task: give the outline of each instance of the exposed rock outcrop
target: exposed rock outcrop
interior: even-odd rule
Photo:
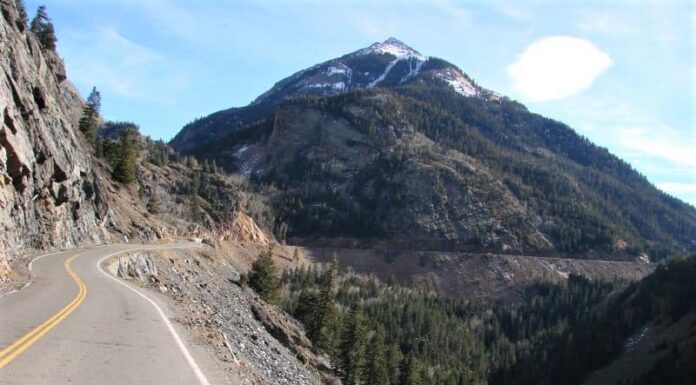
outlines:
[[[82,106],[81,98],[73,86],[66,80],[65,69],[62,61],[55,52],[42,49],[36,37],[18,22],[18,12],[13,1],[3,1],[0,5],[2,16],[0,20],[0,112],[2,119],[0,130],[0,256],[0,279],[7,274],[7,263],[21,250],[27,248],[48,249],[59,246],[63,248],[102,241],[106,235],[100,226],[101,220],[98,216],[96,191],[89,153],[76,128]]]

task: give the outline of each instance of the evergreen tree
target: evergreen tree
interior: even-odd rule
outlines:
[[[100,140],[97,139],[95,142],[95,156],[97,156],[99,158],[104,158],[105,154],[104,143],[104,141]]]
[[[386,354],[386,362],[389,376],[389,380],[390,384],[396,385],[399,383],[401,363],[403,359],[403,355],[397,343],[396,342],[391,345]]]
[[[192,177],[191,184],[191,195],[196,196],[200,195],[201,189],[201,173],[199,172],[195,172]]]
[[[300,292],[296,308],[294,312],[294,317],[304,324],[306,330],[313,330],[317,317],[317,312],[319,308],[319,304],[320,300],[319,295],[317,292],[309,290],[305,288]]]
[[[316,351],[329,352],[331,349],[331,341],[335,332],[336,312],[333,293],[335,272],[337,267],[335,258],[334,263],[324,274],[316,310],[309,325],[307,325],[307,336],[314,343]]]
[[[351,305],[342,328],[338,350],[337,369],[345,385],[359,385],[363,383],[364,372],[364,368],[366,364],[365,347],[365,333],[364,324],[365,322],[359,302],[355,301]]]
[[[389,371],[387,365],[386,351],[384,343],[384,330],[381,326],[371,339],[366,350],[366,354],[369,358],[365,373],[365,377],[369,385],[390,385]]]
[[[41,5],[37,10],[36,16],[32,19],[30,27],[31,31],[36,35],[43,49],[48,50],[55,51],[56,47],[55,45],[57,40],[55,34],[55,30],[50,18],[48,16],[45,5]]]
[[[101,97],[99,92],[94,86],[86,101],[79,124],[79,129],[85,136],[90,143],[94,142],[96,135],[99,122],[99,116],[101,105]]]
[[[266,251],[262,252],[252,266],[252,269],[249,275],[248,282],[249,286],[253,288],[261,298],[267,302],[272,303],[277,299],[279,288],[279,282],[275,274],[275,265],[272,257],[273,251],[270,246]]]
[[[125,130],[121,133],[119,151],[119,156],[116,162],[113,173],[114,178],[125,184],[130,184],[136,180],[136,165],[137,151],[133,133],[129,130]]]
[[[403,363],[401,371],[401,376],[400,385],[422,385],[423,383],[421,372],[420,364],[416,358],[411,353]]]
[[[20,30],[21,31],[23,31],[27,28],[28,24],[28,15],[23,0],[16,0],[15,2],[18,11],[18,15],[19,17],[17,21],[17,25]]]

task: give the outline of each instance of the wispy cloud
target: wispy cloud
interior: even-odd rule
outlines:
[[[130,99],[151,101],[164,100],[161,95],[162,90],[167,91],[167,99],[174,97],[180,93],[187,85],[186,75],[170,64],[166,57],[155,50],[133,41],[122,35],[115,27],[106,27],[97,27],[88,34],[81,32],[72,32],[68,44],[61,47],[71,58],[69,70],[71,79],[84,88],[94,84],[106,94]]]
[[[580,92],[588,88],[599,75],[612,65],[612,60],[610,56],[589,41],[571,36],[553,36],[540,39],[528,46],[519,56],[517,60],[508,67],[508,73],[514,82],[513,89],[525,99],[532,101],[543,101],[563,98]]]
[[[620,128],[615,132],[616,144],[624,151],[640,154],[641,157],[653,157],[674,163],[696,168],[696,138],[689,138],[673,129],[663,126],[655,127],[632,127]]]

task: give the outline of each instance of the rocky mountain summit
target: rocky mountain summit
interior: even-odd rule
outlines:
[[[454,65],[443,60],[425,56],[396,38],[390,38],[384,41],[300,71],[278,82],[269,90],[257,98],[247,107],[233,108],[216,113],[207,118],[187,125],[171,142],[172,146],[181,151],[190,151],[215,138],[222,137],[240,127],[266,116],[277,106],[289,98],[311,95],[320,96],[331,96],[358,89],[380,87],[393,87],[406,84],[431,84],[449,87],[460,95],[490,98],[500,98],[498,95],[475,84],[471,78]]]

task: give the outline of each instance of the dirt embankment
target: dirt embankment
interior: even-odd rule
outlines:
[[[515,300],[519,299],[525,287],[539,280],[558,282],[565,279],[572,273],[592,279],[615,279],[638,280],[653,271],[654,265],[648,263],[535,257],[514,255],[462,253],[423,251],[388,251],[372,249],[347,249],[316,248],[303,250],[311,260],[319,262],[329,262],[335,252],[342,266],[349,266],[360,272],[373,273],[379,278],[386,281],[392,276],[405,285],[434,290],[446,296],[475,300],[488,300],[492,299]]]

